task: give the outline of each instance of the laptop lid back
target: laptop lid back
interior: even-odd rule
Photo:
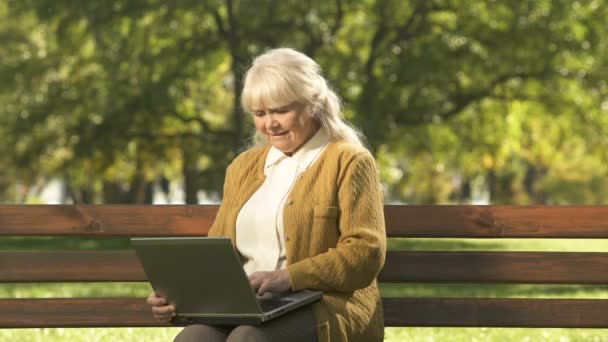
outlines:
[[[253,290],[243,269],[237,254],[232,246],[229,238],[174,237],[165,238],[132,238],[131,242],[141,262],[144,270],[155,291],[176,306],[178,316],[201,316],[232,317],[236,315],[242,316],[257,317],[262,315]]]

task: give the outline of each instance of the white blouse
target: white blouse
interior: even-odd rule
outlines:
[[[264,183],[245,204],[238,214],[236,222],[236,248],[247,259],[244,265],[245,272],[249,275],[257,271],[272,271],[283,269],[286,265],[283,217],[283,210],[285,202],[299,175],[312,165],[329,143],[329,139],[324,129],[319,129],[312,138],[308,141],[290,157],[274,147],[270,148],[266,159],[264,172],[266,176]]]

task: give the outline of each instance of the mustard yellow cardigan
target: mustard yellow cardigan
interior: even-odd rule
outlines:
[[[291,278],[293,290],[312,289],[321,290],[325,292],[322,300],[313,306],[319,342],[332,341],[382,341],[384,332],[382,306],[375,278],[383,266],[386,250],[386,235],[383,211],[383,197],[374,158],[364,148],[343,142],[332,142],[313,165],[298,178],[284,206],[284,234],[286,242],[287,269]],[[227,169],[223,200],[209,235],[230,237],[234,245],[237,215],[245,203],[263,183],[265,178],[263,168],[270,145],[249,150],[239,155]]]

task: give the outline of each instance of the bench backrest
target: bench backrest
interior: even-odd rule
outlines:
[[[389,251],[385,266],[379,277],[380,281],[388,283],[555,284],[608,284],[608,252],[474,252],[452,251]],[[408,238],[583,238],[608,239],[608,206],[420,206],[386,205],[385,213],[388,236]],[[189,236],[206,234],[215,216],[217,205],[150,206],[128,205],[100,205],[96,206],[44,205],[20,206],[0,206],[0,236]],[[387,326],[534,327],[591,327],[608,328],[608,300],[600,299],[472,298],[384,298],[385,321]],[[133,250],[113,251],[0,251],[0,283],[147,281]],[[0,299],[0,327],[153,326],[157,326],[142,298],[57,298],[53,299]]]

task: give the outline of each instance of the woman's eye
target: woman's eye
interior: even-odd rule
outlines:
[[[254,111],[254,115],[258,117],[261,117],[265,115],[265,112],[259,111],[255,112]]]

